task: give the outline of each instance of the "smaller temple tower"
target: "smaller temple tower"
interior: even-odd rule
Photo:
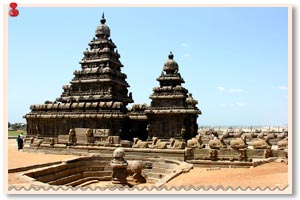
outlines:
[[[162,74],[156,79],[160,82],[160,87],[153,87],[153,93],[150,97],[152,100],[151,104],[145,111],[149,122],[148,126],[151,130],[151,135],[156,136],[160,138],[169,138],[188,139],[196,135],[198,127],[197,124],[197,118],[201,111],[196,107],[197,101],[193,99],[192,94],[180,84],[185,83],[179,72],[178,73],[179,68],[177,63],[174,59],[172,52],[169,53],[168,60],[164,64]]]

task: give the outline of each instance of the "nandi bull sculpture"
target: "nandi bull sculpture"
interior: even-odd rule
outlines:
[[[133,138],[133,142],[134,142],[132,146],[132,148],[148,148],[148,143],[139,139],[140,138]]]
[[[246,137],[247,139],[246,135],[241,135],[240,137],[230,141],[230,147],[234,149],[243,149],[248,147],[246,146],[248,146],[246,142]]]
[[[220,138],[215,137],[209,141],[208,146],[209,144],[209,148],[214,149],[226,148],[227,146],[224,141],[224,138],[222,134],[221,136],[218,137]]]
[[[187,141],[187,147],[190,148],[205,148],[205,145],[203,143],[201,137],[202,139],[202,136],[198,134],[199,135],[197,135],[193,138],[191,138],[191,139]]]
[[[152,137],[152,145],[151,143],[150,148],[159,149],[166,149],[167,147],[167,142],[163,142],[157,137]]]

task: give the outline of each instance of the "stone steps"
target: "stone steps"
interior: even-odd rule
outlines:
[[[46,173],[46,175],[40,176],[42,175],[38,176],[36,172],[33,173],[33,178],[37,179],[39,181],[46,183],[46,182],[50,182],[57,179],[75,174],[80,174],[84,171],[84,167],[81,166],[79,167],[68,169],[63,170],[53,173],[49,173],[44,172],[44,174]],[[42,170],[38,172],[38,174],[43,174],[43,171],[45,170]]]
[[[112,175],[112,171],[93,171],[89,172],[83,172],[82,174],[84,178],[87,177],[99,177],[106,176],[110,176]]]
[[[94,160],[90,160],[88,161],[84,161],[84,165],[87,166],[101,166],[105,167],[106,166],[110,166],[110,161],[104,161]]]
[[[105,176],[101,177],[87,177],[83,178],[70,182],[64,185],[68,186],[72,186],[72,187],[84,185],[89,184],[86,182],[91,182],[96,180],[99,181],[111,181],[112,177],[110,176]]]
[[[86,166],[85,169],[85,171],[104,171],[105,169],[105,167],[103,166]]]
[[[111,180],[111,176],[112,172],[110,171],[95,171],[93,172],[86,172],[78,173],[62,177],[48,182],[48,184],[53,185],[76,185],[81,184],[87,181],[94,180]]]
[[[153,182],[156,182],[160,180],[169,174],[173,173],[173,171],[178,165],[177,163],[161,162],[154,162],[152,166],[152,167],[151,171],[150,171],[145,174],[148,181],[149,180]]]
[[[68,183],[71,182],[75,181],[82,178],[82,174],[80,173],[75,174],[71,175],[61,178],[51,181],[48,182],[48,184],[53,185],[63,185]]]

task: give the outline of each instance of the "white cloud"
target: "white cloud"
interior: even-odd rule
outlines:
[[[278,88],[281,90],[286,90],[289,89],[285,86],[279,86]]]
[[[185,53],[184,55],[185,57],[189,57],[192,56],[188,53]]]
[[[241,89],[229,89],[229,92],[232,93],[239,93],[244,91]]]
[[[226,89],[225,88],[221,86],[218,86],[217,89],[222,92]]]
[[[182,48],[183,47],[187,47],[188,46],[187,43],[181,43]]]
[[[231,88],[233,89],[228,89],[224,90],[226,89],[222,86],[218,86],[217,89],[222,92],[227,91],[225,92],[232,93],[240,93],[245,91],[243,89]]]

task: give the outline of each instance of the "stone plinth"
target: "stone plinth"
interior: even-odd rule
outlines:
[[[126,160],[124,159],[125,153],[124,149],[122,148],[118,148],[114,151],[113,156],[115,158],[111,161],[110,165],[112,168],[112,183],[115,184],[127,184],[127,168],[128,164]]]

